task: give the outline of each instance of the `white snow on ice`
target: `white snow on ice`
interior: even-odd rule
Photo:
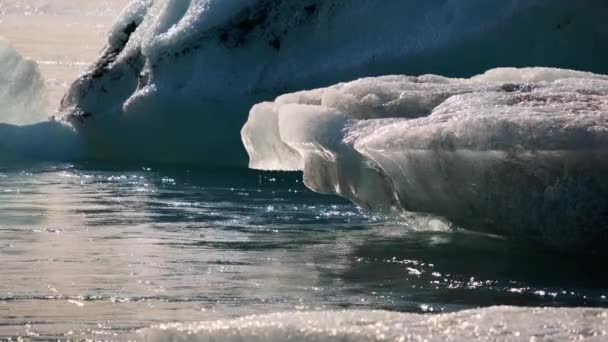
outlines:
[[[607,72],[605,61],[608,55],[605,45],[608,29],[604,16],[606,4],[598,2],[584,4],[567,0],[503,1],[490,4],[482,0],[464,2],[387,0],[383,1],[353,0],[347,5],[338,0],[279,0],[200,0],[178,1],[135,0],[123,11],[110,33],[107,46],[96,63],[70,87],[61,110],[84,138],[92,156],[96,158],[215,164],[246,164],[246,158],[238,137],[248,110],[255,103],[273,98],[283,93],[323,86],[366,76],[400,73],[417,74],[429,72],[451,75],[468,75],[501,65],[525,66],[530,65],[556,66]]]

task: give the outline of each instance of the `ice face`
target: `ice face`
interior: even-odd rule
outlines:
[[[309,312],[296,312],[247,317],[238,319],[205,322],[190,324],[169,324],[143,330],[142,333],[148,341],[283,341],[287,340],[304,341],[324,341],[328,340],[351,341],[512,341],[548,341],[582,339],[593,341],[600,341],[607,338],[608,315],[604,309],[535,309],[504,307],[491,308],[465,311],[453,314],[431,315],[408,314],[379,311]]]
[[[39,71],[38,65],[33,61],[26,59],[19,54],[6,39],[0,37],[0,123],[19,124],[27,124],[42,121],[47,115],[47,101],[44,80]]]
[[[343,1],[249,0],[200,0],[178,1],[138,0],[132,2],[119,18],[110,34],[106,48],[92,68],[71,86],[62,104],[64,116],[84,136],[94,158],[161,161],[215,164],[246,164],[246,159],[237,135],[253,103],[271,99],[282,93],[328,85],[361,77],[394,73],[420,74],[430,72],[456,76],[468,75],[499,65],[525,66],[530,65],[558,66],[608,73],[607,59],[608,25],[604,17],[607,5],[602,1],[581,2],[566,0],[505,1],[490,4],[482,0],[464,2],[446,1],[352,1],[346,6]],[[380,99],[368,98],[370,106]],[[419,104],[423,110],[428,104],[423,102]]]
[[[85,152],[84,143],[72,127],[64,123],[52,120],[24,126],[19,126],[4,124],[0,124],[0,163],[8,161],[26,161],[30,160],[43,161],[75,161],[85,159]]]
[[[37,159],[42,160],[76,160],[83,156],[83,141],[79,139],[74,129],[65,123],[53,120],[48,120],[47,101],[45,86],[45,82],[36,63],[21,56],[8,41],[0,37],[0,161]]]
[[[429,213],[444,217],[462,227],[479,231],[531,238],[568,250],[599,251],[608,239],[608,77],[567,70],[540,68],[511,69],[494,69],[470,79],[452,79],[430,75],[417,77],[391,76],[364,79],[331,87],[285,95],[270,103],[263,103],[254,107],[242,132],[244,144],[250,156],[250,167],[264,170],[304,170],[305,184],[315,191],[343,196],[365,207],[380,210],[400,210]]]

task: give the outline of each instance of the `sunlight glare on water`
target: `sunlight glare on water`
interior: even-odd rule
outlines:
[[[167,322],[187,322],[293,310],[384,309],[410,312],[438,312],[490,305],[529,305],[606,306],[607,282],[596,263],[529,249],[523,245],[498,238],[462,232],[421,229],[406,218],[394,219],[369,214],[340,199],[314,194],[303,187],[297,174],[265,174],[242,170],[192,170],[146,167],[107,168],[94,165],[24,164],[0,167],[0,256],[2,263],[0,287],[0,336],[91,337],[134,335],[136,329]],[[551,271],[556,266],[562,270],[559,275]]]

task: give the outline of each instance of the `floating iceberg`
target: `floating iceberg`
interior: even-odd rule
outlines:
[[[248,110],[255,103],[271,99],[283,93],[329,85],[366,76],[402,73],[418,75],[431,72],[453,76],[466,76],[500,65],[519,66],[538,65],[563,67],[608,73],[608,23],[605,19],[607,4],[602,1],[545,0],[488,2],[484,0],[462,2],[397,0],[370,1],[308,0],[135,0],[125,9],[110,33],[107,46],[96,63],[71,86],[63,101],[61,110],[83,138],[92,158],[216,164],[246,164],[246,157],[237,135],[246,120]]]
[[[54,120],[46,120],[48,103],[45,88],[45,82],[36,63],[21,56],[8,41],[0,37],[0,161],[29,159],[42,160],[74,160],[82,157],[84,149],[83,141],[79,139],[74,129],[66,123]]]
[[[555,341],[578,340],[601,341],[607,338],[608,315],[604,309],[534,309],[503,307],[485,309],[471,310],[451,314],[433,315],[408,314],[377,311],[313,312],[283,313],[190,324],[168,324],[143,330],[146,341],[324,341],[328,340],[349,341],[499,341]]]
[[[73,128],[69,125],[60,121],[51,120],[24,126],[18,126],[0,123],[0,162],[11,161],[71,161],[82,160],[86,158],[86,154],[85,143]]]
[[[276,101],[255,105],[242,132],[243,141],[250,156],[250,167],[264,170],[303,170],[306,185],[315,191],[343,196],[365,207],[380,210],[401,210],[434,214],[448,219],[456,225],[478,231],[537,239],[557,247],[580,251],[602,251],[608,240],[608,77],[589,73],[547,68],[495,69],[469,79],[454,79],[431,75],[417,77],[395,76],[362,79],[325,88],[279,96]]]
[[[41,75],[37,64],[33,61],[25,58],[19,54],[7,40],[0,36],[0,124],[28,124],[39,122],[47,116],[47,102],[44,79]]]

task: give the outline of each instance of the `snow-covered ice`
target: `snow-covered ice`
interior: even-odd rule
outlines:
[[[273,98],[283,93],[329,85],[362,77],[397,73],[418,74],[430,72],[454,76],[470,75],[500,65],[521,66],[536,65],[564,67],[608,73],[607,58],[608,25],[604,17],[606,3],[598,1],[584,3],[567,0],[503,1],[490,4],[482,0],[464,2],[448,1],[366,1],[312,0],[209,0],[173,1],[137,0],[131,2],[116,22],[110,33],[107,46],[95,64],[70,87],[62,104],[62,111],[84,138],[92,156],[98,159],[116,159],[213,164],[246,164],[246,157],[238,137],[248,110],[255,103]]]
[[[468,79],[453,79],[431,75],[417,77],[395,76],[368,78],[324,88],[279,96],[274,102],[262,103],[254,107],[242,132],[243,140],[251,158],[250,167],[264,170],[303,170],[305,183],[315,191],[343,196],[365,207],[382,210],[400,210],[429,213],[447,218],[458,226],[481,231],[537,239],[557,247],[582,251],[600,251],[608,240],[608,77],[589,73],[547,68],[502,68]]]

